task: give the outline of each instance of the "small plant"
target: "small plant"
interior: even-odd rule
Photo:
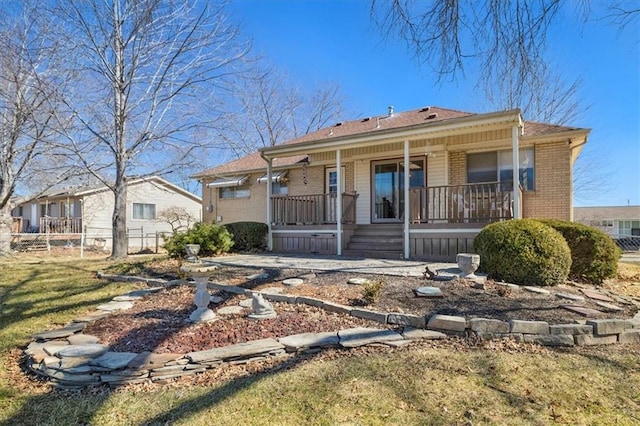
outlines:
[[[375,303],[379,299],[382,289],[385,285],[385,281],[383,277],[380,277],[373,280],[370,280],[362,285],[362,298],[364,302],[368,305]]]

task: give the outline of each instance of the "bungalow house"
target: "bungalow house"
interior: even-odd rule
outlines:
[[[268,245],[272,251],[434,260],[452,260],[456,253],[471,251],[473,239],[482,228],[491,222],[523,217],[572,219],[572,168],[590,132],[586,129],[523,121],[519,109],[479,114],[435,107],[397,112],[390,106],[387,114],[342,122],[204,171],[193,176],[203,183],[203,220],[224,223],[256,220],[269,226]]]
[[[114,193],[104,186],[93,186],[50,190],[33,200],[17,204],[12,213],[15,223],[19,223],[21,228],[18,232],[46,234],[52,240],[80,242],[83,231],[85,244],[110,250],[112,235],[112,217],[114,205]],[[169,223],[158,220],[158,215],[165,210],[174,207],[180,207],[195,220],[201,220],[202,200],[197,196],[157,176],[131,179],[128,184],[126,213],[129,230],[129,248],[134,249],[143,249],[155,244],[155,233],[160,232],[171,233],[172,229]]]

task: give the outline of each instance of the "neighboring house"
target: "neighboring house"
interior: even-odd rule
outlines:
[[[473,238],[485,225],[494,221],[525,217],[572,219],[572,173],[573,165],[591,130],[523,121],[518,110],[477,114],[432,107],[397,113],[390,106],[388,114],[339,123],[194,175],[203,185],[204,220],[225,223],[250,220],[267,223],[269,227],[269,247],[276,252],[315,253],[358,256],[397,257],[434,260],[453,260],[456,253],[472,250]],[[521,182],[513,191],[513,180]]]
[[[605,207],[578,207],[574,208],[574,221],[598,228],[616,239],[634,236],[640,237],[640,206],[607,206]]]
[[[79,241],[84,230],[85,245],[110,249],[112,244],[112,217],[114,205],[114,195],[106,186],[98,187],[82,187],[51,190],[31,201],[22,203],[13,208],[14,223],[21,223],[21,232],[48,234],[51,239]],[[159,177],[153,177],[132,179],[128,184],[126,214],[129,233],[129,249],[141,249],[155,245],[155,232],[164,232],[171,233],[171,225],[156,219],[162,211],[172,207],[180,207],[197,220],[201,220],[202,202],[201,198]]]

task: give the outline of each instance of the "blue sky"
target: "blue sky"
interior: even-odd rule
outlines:
[[[384,114],[390,104],[400,111],[431,105],[473,112],[486,112],[490,110],[480,91],[474,88],[475,81],[471,78],[438,84],[429,69],[419,66],[402,42],[397,40],[384,40],[369,18],[369,0],[324,0],[304,1],[282,0],[236,0],[231,5],[234,19],[240,20],[245,35],[252,37],[255,49],[289,74],[295,83],[312,87],[322,80],[339,83],[346,98],[345,107],[351,117]],[[564,74],[581,76],[583,82],[578,96],[584,107],[584,112],[571,125],[593,129],[583,153],[582,168],[603,169],[604,190],[575,199],[576,205],[640,205],[640,31],[629,27],[623,31],[599,21],[581,24],[568,15],[567,25],[554,29],[549,45],[549,52]]]

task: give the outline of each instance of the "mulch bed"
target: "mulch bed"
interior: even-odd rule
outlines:
[[[420,315],[442,314],[475,317],[491,318],[507,321],[511,319],[547,321],[551,324],[575,322],[586,319],[561,307],[573,302],[558,297],[541,295],[523,290],[508,290],[489,281],[484,290],[474,288],[466,280],[432,281],[416,277],[383,276],[335,272],[317,273],[287,269],[257,270],[253,268],[223,267],[211,278],[213,282],[259,290],[268,287],[281,287],[285,293],[312,297],[347,305],[364,307],[372,310]],[[273,303],[278,316],[274,319],[255,321],[245,317],[251,310],[247,308],[240,314],[218,315],[219,319],[211,323],[190,324],[188,318],[195,308],[193,304],[194,287],[185,285],[165,289],[135,303],[131,310],[117,313],[88,326],[84,332],[98,337],[114,351],[128,352],[185,353],[265,338],[273,338],[307,332],[335,331],[353,327],[382,327],[381,324],[343,315],[327,312],[321,309],[301,304]],[[383,288],[376,303],[366,306],[362,299],[363,291],[361,286],[347,284],[348,279],[356,276],[376,280],[383,280]],[[219,305],[209,305],[214,310],[224,306],[236,306],[245,297],[221,291],[209,291],[213,295],[221,296],[224,300]],[[441,288],[445,297],[434,299],[415,297],[414,288],[432,286]],[[603,312],[598,318],[629,318],[638,311],[633,305],[619,305],[625,308],[625,312]],[[288,287],[282,284],[283,279],[305,275],[305,283],[295,287]],[[581,294],[578,286],[566,285],[549,289],[553,292]],[[172,278],[171,268],[151,273],[144,271],[147,275],[160,275],[166,278]],[[250,280],[245,277],[262,272],[269,274],[269,279]],[[595,302],[587,299],[581,306],[602,310]]]

